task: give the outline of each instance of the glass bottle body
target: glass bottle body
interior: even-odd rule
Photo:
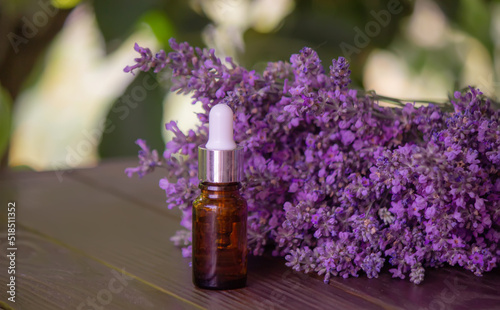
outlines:
[[[193,282],[197,287],[210,289],[232,289],[246,286],[247,268],[247,203],[239,193],[240,183],[212,183],[204,182],[200,184],[201,194],[193,203],[193,243],[192,248],[193,258]]]

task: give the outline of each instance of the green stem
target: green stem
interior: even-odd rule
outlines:
[[[375,91],[371,90],[369,91],[359,91],[362,95],[366,95],[371,97],[376,100],[381,101],[392,103],[399,105],[404,107],[408,102],[418,103],[433,104],[439,106],[447,106],[450,104],[446,102],[440,102],[429,100],[418,100],[410,99],[412,100],[400,99],[394,98],[377,94]]]

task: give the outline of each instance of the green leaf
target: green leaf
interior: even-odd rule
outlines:
[[[460,0],[459,18],[460,26],[468,33],[479,40],[480,40],[490,51],[493,45],[490,35],[490,31],[491,19],[490,10],[487,3],[482,0]]]
[[[51,3],[54,7],[62,9],[69,9],[74,7],[82,1],[80,0],[51,0]]]
[[[175,27],[164,12],[157,10],[153,10],[148,12],[143,15],[139,21],[145,23],[151,27],[153,33],[159,42],[164,46],[168,46],[168,41],[171,37],[175,37]]]
[[[108,48],[108,51],[111,51],[118,47],[120,42],[129,36],[135,28],[138,20],[147,12],[159,6],[159,4],[165,0],[94,0],[94,9],[98,25],[104,38]]]
[[[5,151],[6,151],[10,137],[11,129],[11,109],[12,101],[9,94],[0,86],[0,158],[2,158]]]
[[[156,74],[150,73],[140,72],[134,80],[128,87],[122,97],[118,98],[108,113],[106,123],[106,129],[103,134],[99,147],[99,153],[102,158],[119,157],[128,157],[137,156],[138,148],[134,142],[139,138],[145,139],[153,149],[163,150],[165,146],[162,137],[161,131],[166,129],[162,123],[163,109],[163,102],[165,90],[157,79]]]

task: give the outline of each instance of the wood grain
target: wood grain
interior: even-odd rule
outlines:
[[[127,178],[123,173],[124,168],[135,163],[126,161],[105,164],[97,169],[79,170],[66,174],[62,182],[52,173],[28,173],[0,175],[0,198],[15,199],[18,206],[18,222],[43,241],[38,244],[44,249],[52,244],[90,260],[98,266],[89,269],[103,268],[108,271],[124,269],[140,286],[137,290],[144,290],[145,296],[157,292],[170,298],[160,309],[178,309],[179,305],[211,309],[469,309],[474,308],[499,309],[500,275],[498,269],[479,279],[463,269],[454,268],[428,269],[424,283],[417,286],[406,280],[392,279],[386,272],[377,279],[363,277],[347,279],[332,278],[330,285],[326,285],[317,277],[294,272],[285,266],[282,259],[270,257],[250,257],[248,287],[231,291],[211,291],[196,289],[191,282],[190,259],[183,258],[180,251],[168,239],[179,227],[179,215],[165,208],[163,191],[159,190],[157,183],[162,174],[141,180]],[[88,286],[96,288],[93,282],[95,272],[89,271]],[[71,261],[67,254],[61,254],[62,265]],[[38,270],[34,268],[29,272],[36,276]],[[79,285],[74,285],[73,290],[77,291],[81,289]]]
[[[200,309],[195,306],[166,294],[122,273],[123,270],[111,268],[91,259],[80,253],[64,247],[22,228],[18,227],[17,235],[16,284],[17,290],[16,303],[7,303],[16,309],[54,310],[59,309],[90,309],[92,302],[107,309],[161,309],[165,304],[177,309]],[[7,283],[7,260],[3,259],[0,262],[0,280],[2,284]],[[1,299],[7,301],[6,293],[3,288],[0,292]],[[1,249],[5,252],[6,242],[1,243]],[[1,235],[5,236],[6,232],[2,230]],[[3,251],[1,257],[6,257]]]
[[[169,239],[178,227],[178,221],[168,216],[159,216],[157,212],[145,209],[123,198],[99,191],[92,187],[69,178],[60,183],[52,177],[22,178],[14,180],[16,196],[14,198],[19,206],[18,214],[19,222],[37,233],[83,251],[88,256],[107,265],[126,269],[130,274],[151,286],[171,295],[209,309],[269,309],[286,307],[292,309],[304,309],[310,307],[320,309],[328,304],[328,308],[339,309],[351,308],[360,306],[371,307],[375,306],[362,298],[347,294],[336,288],[323,285],[321,281],[310,277],[303,278],[300,287],[317,287],[320,291],[329,292],[318,299],[307,290],[291,290],[286,286],[290,281],[289,271],[284,269],[281,261],[271,260],[267,266],[258,263],[251,264],[248,288],[231,291],[207,291],[194,288],[191,282],[191,270],[189,266],[189,259],[181,258],[181,252],[173,246]],[[5,181],[1,181],[0,187],[4,188]],[[273,266],[280,266],[281,272]],[[270,275],[269,270],[274,270]],[[282,283],[281,287],[276,283]]]
[[[407,280],[393,279],[387,271],[375,279],[369,279],[365,277],[345,279],[339,278],[332,278],[330,285],[350,294],[359,297],[384,308],[396,307],[407,309],[430,308],[428,309],[438,308],[473,307],[479,303],[487,308],[500,307],[500,298],[496,296],[496,292],[500,291],[500,287],[494,282],[500,278],[500,272],[499,268],[481,277],[476,277],[464,269],[447,267],[439,269],[427,269],[426,278],[422,284],[417,286]],[[104,164],[100,169],[100,174],[91,169],[79,170],[71,176],[81,180],[80,176],[84,176],[86,183],[110,188],[124,196],[131,191],[142,191],[143,182],[148,186],[158,188],[156,183],[162,176],[160,171],[141,180],[115,177],[120,175],[126,167],[136,165],[136,159],[131,160],[117,161]],[[163,190],[158,193],[155,189],[150,195],[136,197],[144,202],[159,207],[158,202],[163,195]],[[279,270],[284,274],[291,271],[283,266],[284,262],[274,259],[272,265],[275,270]],[[270,276],[264,272],[264,278],[257,281],[264,281]],[[463,294],[464,290],[471,294]],[[321,288],[325,287],[321,282]],[[258,257],[253,259],[259,261]],[[256,276],[262,274],[258,272]]]
[[[157,169],[152,173],[140,179],[136,174],[130,179],[124,172],[125,168],[132,167],[137,165],[137,159],[123,159],[121,160],[106,161],[99,166],[99,173],[97,174],[95,168],[87,169],[78,169],[65,175],[64,177],[76,180],[96,189],[118,196],[130,201],[134,202],[142,207],[176,219],[180,219],[180,211],[176,210],[169,210],[166,206],[166,198],[165,191],[159,187],[159,180],[164,177],[163,169]]]

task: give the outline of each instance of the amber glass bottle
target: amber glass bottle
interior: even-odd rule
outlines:
[[[209,289],[229,289],[240,288],[246,286],[247,270],[247,203],[239,193],[240,183],[217,183],[201,182],[201,194],[193,203],[193,281],[196,286]]]
[[[217,104],[210,110],[209,119],[209,136],[206,145],[198,147],[198,175],[200,182],[201,195],[193,203],[193,220],[192,251],[193,281],[196,286],[209,289],[229,289],[240,288],[246,285],[247,267],[247,203],[239,193],[240,183],[243,175],[242,170],[243,148],[236,145],[233,139],[233,114],[231,108],[224,104]]]

